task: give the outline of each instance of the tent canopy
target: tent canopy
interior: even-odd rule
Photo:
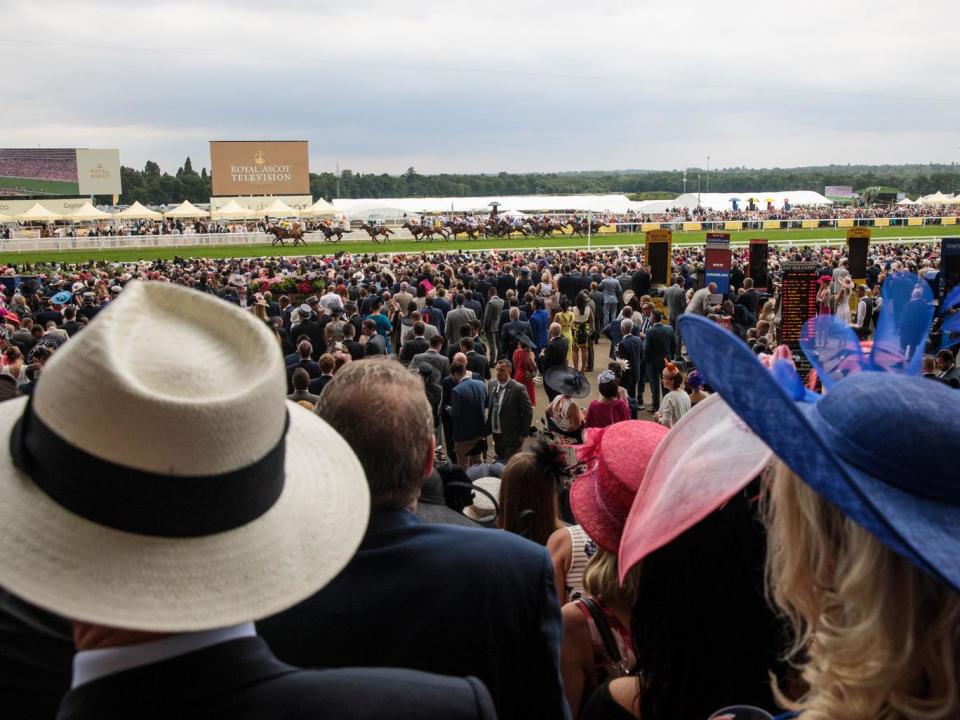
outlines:
[[[698,197],[700,206],[712,210],[722,211],[730,210],[730,198],[747,198],[747,202],[769,202],[775,207],[782,207],[787,200],[793,206],[805,206],[828,205],[832,204],[830,200],[819,193],[812,191],[796,190],[795,191],[769,192],[713,193],[688,193],[681,195],[672,202],[671,206],[694,208],[698,206]]]
[[[288,205],[279,198],[276,198],[271,204],[258,212],[258,216],[263,217],[274,217],[278,218],[299,217],[300,211],[293,208]]]
[[[936,193],[919,198],[917,202],[926,205],[937,205],[944,204],[951,200],[951,196],[945,194],[938,190]]]
[[[301,216],[332,216],[337,214],[338,210],[331,204],[321,197],[315,203],[301,211]]]
[[[904,197],[904,198],[897,202],[897,205],[912,205],[917,204],[908,197]]]
[[[230,200],[227,204],[216,210],[212,211],[211,216],[217,219],[250,219],[260,217],[258,212],[242,206],[237,203],[236,200]]]
[[[353,216],[386,216],[385,209],[402,211],[396,216],[404,214],[417,215],[424,213],[474,213],[486,215],[490,213],[492,203],[497,203],[500,208],[512,208],[528,214],[543,212],[564,212],[625,213],[630,209],[632,201],[624,194],[605,194],[601,195],[543,195],[455,197],[334,199],[333,205],[337,212]]]
[[[185,199],[183,202],[163,215],[168,218],[193,218],[208,217],[209,213],[198,208]]]
[[[162,213],[147,208],[137,200],[133,205],[122,211],[115,214],[114,219],[122,220],[133,219],[140,219],[159,220],[163,217]]]
[[[39,203],[36,203],[24,212],[13,216],[13,219],[20,221],[41,221],[45,222],[58,220],[62,219],[62,216],[51,211]]]
[[[87,202],[74,211],[63,216],[63,219],[73,221],[83,221],[106,220],[113,219],[113,215],[95,208],[91,203]]]

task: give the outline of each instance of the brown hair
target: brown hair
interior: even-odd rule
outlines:
[[[417,498],[423,478],[427,455],[433,439],[433,423],[432,412],[420,379],[406,371],[400,363],[384,358],[369,358],[361,361],[346,363],[325,387],[317,405],[316,413],[333,427],[352,448],[363,466],[371,492],[373,506],[397,509],[407,507]],[[375,425],[371,424],[371,417],[376,417]]]
[[[513,456],[507,464],[501,477],[500,496],[500,512],[497,518],[497,527],[526,537],[536,543],[545,545],[551,534],[560,527],[556,483],[552,477],[546,474],[533,453],[522,452]]]

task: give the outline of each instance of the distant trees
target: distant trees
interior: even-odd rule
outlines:
[[[649,198],[655,194],[670,198],[683,191],[683,171],[644,171],[640,170],[549,173],[448,174],[424,175],[411,166],[401,175],[355,173],[347,168],[342,171],[339,182],[340,196],[346,198],[365,197],[379,198],[398,197],[603,193],[614,192]],[[936,192],[960,192],[960,167],[956,164],[932,164],[927,165],[859,165],[761,169],[731,168],[709,171],[710,190],[717,192],[812,190],[820,192],[828,185],[852,185],[856,191],[871,186],[890,186],[913,195]],[[148,161],[142,170],[122,167],[123,203],[131,203],[136,200],[149,204],[174,203],[187,199],[193,202],[208,202],[211,191],[210,175],[205,167],[197,174],[189,156],[173,176],[162,172],[156,162]],[[330,199],[337,196],[337,176],[333,173],[310,174],[310,189],[313,196]],[[706,171],[696,168],[687,168],[687,192],[697,192],[697,174],[701,175],[701,190],[706,190]]]

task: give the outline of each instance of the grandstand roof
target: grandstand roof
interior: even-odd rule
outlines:
[[[503,208],[511,208],[521,212],[533,213],[538,212],[565,211],[626,213],[630,208],[631,201],[623,194],[607,194],[603,195],[548,195],[400,198],[335,199],[332,204],[336,209],[349,215],[382,214],[383,209],[396,209],[408,214],[464,212],[486,213],[490,211],[491,203],[496,202]]]

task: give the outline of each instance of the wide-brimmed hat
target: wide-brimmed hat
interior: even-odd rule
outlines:
[[[498,510],[496,502],[490,496],[499,501],[501,484],[501,479],[497,477],[484,477],[473,481],[473,485],[487,492],[486,493],[478,492],[474,493],[474,499],[472,504],[465,507],[462,512],[469,519],[479,523],[489,523],[496,517]]]
[[[589,396],[591,389],[589,381],[585,375],[572,368],[564,366],[554,366],[547,369],[543,377],[544,384],[551,389],[563,395],[574,398],[581,398]]]
[[[55,294],[51,297],[50,302],[57,305],[62,305],[66,304],[70,302],[73,296],[70,291],[62,291]]]
[[[629,420],[605,427],[586,430],[585,444],[577,448],[578,460],[587,463],[587,471],[576,480],[570,490],[570,504],[575,518],[589,536],[606,551],[617,554],[620,543],[620,539],[632,505],[646,469],[658,445],[668,433],[668,428],[657,423],[640,420]]]
[[[619,571],[622,579],[635,564],[654,551],[664,546],[722,506],[760,474],[773,460],[772,452],[733,412],[719,395],[714,394],[703,400],[686,413],[659,444],[648,464],[625,525],[619,547]]]
[[[511,333],[512,338],[516,340],[518,344],[521,344],[530,349],[534,349],[536,346],[533,340],[526,334],[522,332],[513,330]]]
[[[680,329],[693,360],[736,414],[812,489],[891,549],[930,574],[960,590],[960,485],[956,455],[960,442],[960,394],[947,386],[919,377],[888,372],[857,372],[832,383],[829,392],[813,403],[789,392],[774,374],[765,371],[749,348],[727,331],[709,321],[685,315],[680,320]],[[900,440],[892,451],[890,442]]]
[[[10,437],[0,458],[0,585],[24,599],[74,620],[137,630],[175,632],[210,629],[270,616],[313,594],[337,574],[351,558],[364,533],[369,511],[369,492],[361,465],[346,442],[323,419],[284,399],[286,383],[282,359],[266,326],[245,312],[207,295],[168,284],[135,282],[49,360],[32,397],[0,402],[0,436]]]

